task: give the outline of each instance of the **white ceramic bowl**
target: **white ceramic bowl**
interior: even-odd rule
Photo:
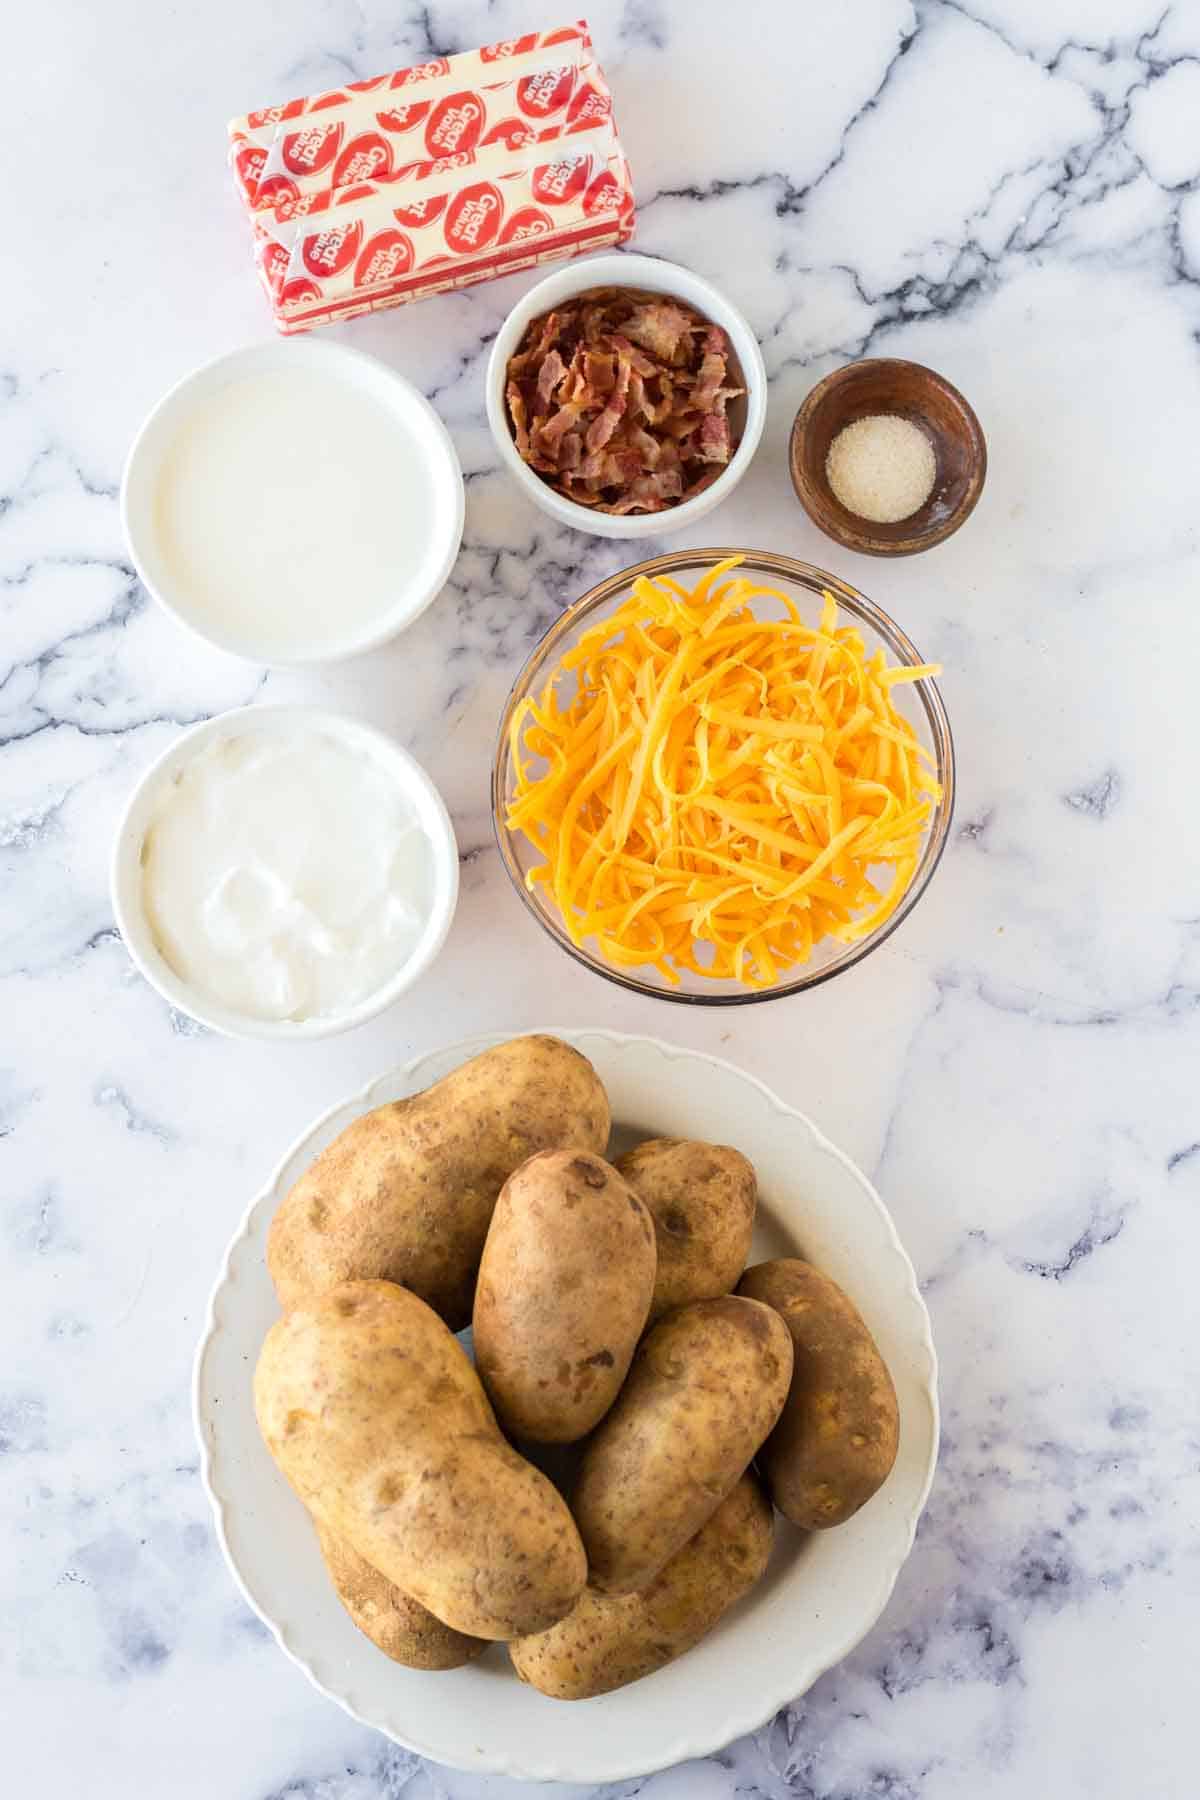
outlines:
[[[856,1516],[836,1530],[805,1535],[778,1519],[775,1550],[763,1579],[696,1649],[648,1678],[603,1697],[567,1704],[548,1699],[517,1680],[500,1645],[464,1669],[434,1676],[397,1666],[356,1630],[332,1591],[307,1514],[266,1451],[253,1416],[252,1375],[265,1335],[280,1313],[264,1260],[269,1223],[280,1200],[310,1163],[351,1121],[373,1108],[418,1092],[502,1037],[494,1033],[424,1055],[335,1107],[298,1139],[254,1202],[233,1239],[212,1298],[195,1372],[194,1400],[202,1469],[226,1557],[244,1596],[312,1681],[354,1716],[422,1754],[462,1769],[592,1784],[621,1781],[713,1751],[767,1720],[852,1650],[882,1612],[908,1551],[931,1484],[938,1443],[936,1368],[929,1318],[892,1221],[867,1179],[810,1121],[730,1063],[640,1036],[549,1027],[591,1059],[608,1091],[614,1123],[610,1156],[651,1135],[705,1138],[738,1145],[755,1162],[761,1195],[750,1260],[802,1252],[843,1287],[863,1314],[893,1375],[900,1409],[899,1456],[886,1484]]]
[[[377,359],[349,347],[306,338],[262,343],[221,356],[184,377],[158,402],[135,437],[126,462],[120,493],[122,525],[134,565],[144,586],[174,619],[207,641],[232,654],[273,666],[306,666],[334,662],[377,647],[413,622],[441,592],[459,551],[466,507],[461,467],[447,429],[428,401],[413,385]],[[397,430],[420,455],[432,483],[435,500],[426,520],[427,540],[417,564],[399,579],[393,604],[364,627],[351,634],[330,633],[286,652],[256,637],[252,620],[241,630],[218,628],[198,614],[163,551],[156,523],[157,501],[164,460],[197,410],[219,389],[239,379],[308,367],[370,396],[391,414]]]
[[[429,967],[445,941],[455,912],[459,877],[457,845],[449,813],[429,777],[409,753],[384,733],[337,712],[301,705],[241,707],[187,729],[151,766],[139,780],[118,827],[109,871],[115,920],[132,961],[148,982],[176,1009],[224,1036],[280,1042],[305,1042],[336,1035],[368,1021],[389,1006]],[[431,847],[433,898],[425,928],[408,958],[386,984],[342,1012],[299,1021],[252,1019],[198,992],[173,971],[160,953],[143,905],[140,859],[145,836],[164,789],[200,751],[215,743],[241,735],[249,729],[289,737],[302,730],[319,729],[366,755],[395,783],[411,804]]]
[[[743,315],[708,281],[681,266],[647,256],[612,253],[576,260],[535,285],[509,313],[493,345],[486,376],[486,401],[490,428],[502,460],[529,498],[559,523],[600,536],[629,539],[661,537],[697,521],[725,500],[745,474],[760,440],[766,415],[767,379],[759,344]],[[601,286],[620,286],[661,293],[684,301],[726,331],[741,368],[747,390],[745,423],[739,443],[721,477],[695,498],[653,514],[616,516],[597,512],[563,497],[522,460],[513,439],[505,403],[506,367],[530,321],[582,291]]]

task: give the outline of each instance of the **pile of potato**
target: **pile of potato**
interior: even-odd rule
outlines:
[[[804,1530],[847,1520],[883,1483],[897,1454],[898,1416],[894,1386],[872,1338],[847,1297],[806,1262],[789,1257],[745,1270],[757,1202],[754,1169],[735,1149],[671,1140],[644,1142],[611,1165],[603,1159],[612,1123],[603,1084],[585,1057],[553,1037],[527,1036],[485,1051],[424,1092],[358,1118],[324,1151],[283,1201],[272,1223],[267,1260],[285,1314],[267,1335],[255,1376],[256,1414],[269,1451],[313,1517],[331,1579],[354,1623],[394,1660],[418,1669],[454,1669],[502,1639],[519,1677],[556,1699],[590,1698],[647,1675],[694,1646],[761,1576],[772,1548],[774,1506]],[[579,1445],[565,1495],[518,1447]],[[453,1333],[473,1322],[475,1365]]]

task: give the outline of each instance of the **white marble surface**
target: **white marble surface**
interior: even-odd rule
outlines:
[[[725,285],[759,332],[773,382],[767,433],[748,481],[693,541],[751,542],[824,562],[877,597],[946,668],[962,795],[951,854],[914,919],[862,967],[803,999],[715,1016],[632,1000],[555,954],[509,893],[490,841],[486,774],[493,722],[514,665],[562,603],[631,554],[550,526],[497,470],[480,403],[486,345],[525,277],[344,328],[430,392],[450,425],[469,478],[465,548],[446,595],[399,645],[322,678],[264,675],[185,639],[138,591],[120,538],[115,492],[125,448],[144,410],[189,365],[269,331],[222,161],[225,117],[248,105],[547,21],[541,5],[221,0],[186,9],[46,0],[7,21],[3,78],[9,143],[0,357],[0,1520],[0,1792],[56,1799],[170,1795],[176,1800],[499,1800],[527,1789],[422,1765],[317,1697],[239,1601],[216,1549],[197,1477],[187,1383],[204,1301],[227,1234],[283,1145],[326,1103],[413,1051],[480,1029],[557,1022],[612,1025],[718,1050],[770,1079],[874,1174],[918,1265],[941,1349],[946,1433],[939,1476],[919,1542],[883,1622],[848,1660],[773,1724],[714,1759],[620,1788],[659,1800],[951,1800],[1180,1800],[1194,1792],[1195,1620],[1200,1587],[1195,1271],[1200,1250],[1200,837],[1196,834],[1197,408],[1200,401],[1200,11],[1192,0],[849,0],[827,7],[598,0],[590,10],[642,202],[637,248],[682,260]],[[321,698],[394,730],[428,766],[450,800],[464,853],[462,906],[442,960],[393,1015],[345,1039],[283,1054],[195,1032],[134,976],[111,924],[105,862],[117,810],[138,772],[187,721],[256,698]],[[819,374],[860,352],[912,355],[944,370],[975,401],[991,443],[990,483],[969,527],[929,557],[894,566],[846,556],[821,538],[792,502],[783,450],[794,407]]]

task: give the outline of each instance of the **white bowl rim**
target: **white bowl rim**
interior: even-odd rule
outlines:
[[[640,253],[609,252],[574,260],[536,283],[510,310],[493,343],[485,379],[486,408],[491,432],[502,461],[530,499],[559,523],[597,536],[626,539],[660,537],[694,523],[724,501],[743,478],[761,440],[767,409],[767,376],[758,339],[740,309],[706,278],[677,263]],[[742,437],[728,465],[715,482],[693,499],[653,514],[617,516],[597,513],[560,495],[524,463],[514,445],[502,397],[507,363],[526,324],[551,304],[590,287],[603,285],[641,287],[689,300],[729,332],[747,385],[747,417]],[[691,287],[692,297],[679,289]]]
[[[276,1197],[279,1183],[294,1158],[334,1119],[345,1113],[354,1118],[378,1103],[377,1091],[418,1073],[423,1066],[452,1055],[462,1061],[514,1036],[552,1035],[587,1053],[583,1039],[601,1039],[614,1051],[640,1048],[674,1061],[707,1063],[758,1092],[772,1112],[793,1121],[809,1137],[815,1149],[843,1167],[869,1198],[890,1254],[900,1267],[907,1299],[921,1322],[920,1347],[925,1365],[924,1395],[930,1410],[930,1437],[919,1490],[907,1515],[904,1550],[873,1598],[870,1617],[799,1676],[799,1688],[788,1681],[737,1717],[722,1719],[713,1738],[711,1718],[696,1726],[691,1737],[666,1744],[651,1763],[622,1761],[620,1748],[598,1779],[602,1784],[635,1779],[708,1755],[767,1723],[780,1708],[794,1702],[855,1649],[883,1614],[910,1553],[935,1477],[941,1437],[938,1359],[929,1315],[914,1268],[888,1208],[872,1182],[847,1153],[831,1141],[804,1111],[782,1099],[767,1083],[735,1063],[706,1050],[675,1045],[647,1033],[558,1025],[526,1026],[515,1032],[487,1031],[417,1054],[341,1098],[297,1135],[246,1208],[228,1244],[212,1288],[192,1366],[193,1425],[199,1446],[200,1473],[225,1562],[243,1599],[317,1691],[333,1701],[352,1718],[442,1766],[539,1782],[594,1783],[594,1778],[548,1763],[535,1746],[519,1765],[506,1755],[476,1749],[453,1764],[441,1764],[437,1751],[417,1738],[386,1730],[315,1670],[305,1653],[291,1644],[287,1630],[259,1606],[234,1553],[227,1530],[231,1505],[215,1484],[216,1453],[206,1430],[203,1397],[206,1359],[215,1338],[228,1322],[218,1308],[234,1277],[233,1262],[262,1208]]]
[[[381,1014],[428,969],[444,945],[456,910],[459,885],[458,847],[453,825],[442,796],[420,763],[389,734],[354,717],[327,708],[298,703],[250,705],[222,712],[187,728],[142,772],[123,809],[113,841],[108,877],[115,922],[131,961],[150,986],[172,1007],[214,1032],[232,1038],[282,1043],[315,1041],[349,1031]],[[423,932],[410,956],[386,983],[343,1012],[298,1021],[254,1019],[199,994],[171,970],[159,954],[140,903],[140,884],[136,881],[137,857],[145,830],[137,821],[138,809],[158,781],[177,761],[181,768],[203,744],[263,723],[269,731],[281,731],[290,725],[322,730],[367,747],[389,773],[399,779],[415,805],[432,849],[435,897]]]
[[[380,647],[416,621],[441,593],[458,556],[465,523],[465,487],[459,458],[447,426],[425,395],[399,371],[357,347],[302,336],[294,340],[266,339],[218,354],[186,372],[160,397],[139,425],[126,457],[118,496],[122,533],[139,582],[167,614],[194,637],[233,656],[272,668],[313,667],[339,662]],[[131,493],[136,482],[149,479],[151,470],[139,467],[149,435],[171,410],[185,404],[188,390],[212,378],[221,368],[246,364],[248,373],[258,361],[279,362],[282,357],[323,367],[335,374],[356,370],[365,378],[403,394],[428,432],[424,447],[436,456],[434,480],[455,488],[451,523],[443,552],[419,601],[396,616],[398,609],[354,638],[298,654],[265,656],[249,641],[205,629],[167,593],[152,575],[131,524]]]

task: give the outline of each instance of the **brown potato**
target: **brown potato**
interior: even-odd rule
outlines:
[[[780,1414],[791,1375],[791,1342],[780,1318],[769,1308],[733,1295],[697,1302],[669,1313],[644,1338],[618,1400],[584,1449],[572,1507],[587,1552],[590,1584],[605,1594],[625,1594],[644,1588],[705,1523],[744,1472]]]
[[[659,1263],[650,1315],[653,1321],[673,1307],[730,1292],[736,1286],[749,1254],[757,1200],[756,1174],[751,1163],[737,1151],[726,1146],[670,1138],[645,1141],[618,1159],[615,1165],[647,1207],[655,1222]]]
[[[792,1522],[811,1531],[845,1523],[883,1485],[895,1461],[899,1440],[899,1408],[892,1378],[861,1316],[839,1286],[800,1258],[782,1258],[747,1270],[737,1292],[773,1307],[788,1327],[794,1345],[794,1369],[788,1397],[776,1427],[757,1458],[775,1505]]]
[[[451,1627],[469,1636],[503,1639],[544,1629],[570,1610],[587,1576],[583,1547],[566,1504],[550,1482],[506,1444],[465,1350],[418,1296],[389,1282],[344,1283],[289,1313],[270,1329],[259,1358],[254,1387],[258,1423],[273,1458],[318,1523],[350,1544],[372,1567]]]
[[[572,1443],[590,1432],[616,1400],[647,1318],[656,1273],[655,1236],[650,1214],[625,1181],[600,1156],[560,1149],[531,1157],[507,1180],[496,1205],[480,1264],[473,1317],[476,1366],[501,1424],[510,1435],[538,1442]]]
[[[486,1641],[453,1630],[407,1593],[383,1576],[344,1540],[317,1523],[316,1529],[322,1555],[337,1595],[356,1627],[393,1661],[418,1670],[441,1671],[459,1668],[474,1659],[488,1646]]]
[[[373,1110],[347,1127],[294,1185],[272,1219],[266,1260],[282,1306],[287,1309],[344,1280],[377,1278],[393,1281],[416,1292],[456,1331],[470,1322],[476,1272],[495,1201],[506,1178],[530,1155],[548,1147],[603,1152],[611,1123],[603,1085],[587,1059],[555,1037],[533,1035],[508,1041],[475,1057],[420,1094]]]
[[[570,1614],[543,1633],[509,1643],[509,1655],[519,1677],[550,1697],[563,1700],[583,1699],[609,1692],[653,1673],[693,1648],[760,1578],[768,1562],[773,1538],[772,1510],[754,1476],[743,1475],[696,1535],[666,1563],[657,1576],[636,1594],[603,1595],[588,1587]]]

